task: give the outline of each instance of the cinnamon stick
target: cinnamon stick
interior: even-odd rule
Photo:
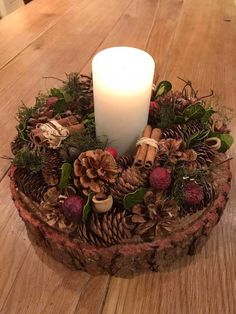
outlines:
[[[59,124],[65,127],[68,127],[72,125],[78,124],[78,121],[76,117],[72,115],[61,119],[56,120]]]
[[[71,117],[65,118],[56,121],[62,125],[61,122],[62,121],[64,127],[67,127],[68,131],[69,129],[69,134],[72,134],[83,130],[84,129],[84,125],[83,123],[71,124],[69,124],[76,120],[70,119],[69,119]],[[46,141],[48,140],[44,137],[42,130],[40,128],[36,128],[31,131],[30,136],[31,139],[34,144],[40,146],[38,145],[42,145]],[[76,121],[77,123],[77,118]]]
[[[83,123],[79,123],[79,124],[72,125],[66,128],[69,130],[70,135],[77,132],[82,131],[84,129],[84,125]]]
[[[46,139],[43,134],[42,130],[38,129],[40,128],[36,128],[32,130],[30,134],[30,137],[32,141],[35,145],[42,145],[45,141],[46,143]]]
[[[157,151],[157,148],[153,146],[149,145],[148,144],[147,155],[146,153],[145,164],[144,168],[149,169],[153,167],[151,166],[153,166]],[[161,130],[157,128],[154,128],[152,131],[151,135],[151,139],[153,139],[158,142],[160,140],[161,136]]]
[[[144,144],[139,145],[137,151],[134,162],[134,165],[137,167],[142,167],[144,164],[145,159],[147,151],[148,145],[143,143]],[[150,125],[147,125],[143,131],[142,136],[143,137],[148,137],[148,139],[151,135],[152,129]]]

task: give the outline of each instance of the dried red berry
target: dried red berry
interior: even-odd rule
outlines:
[[[185,203],[185,204],[193,206],[196,205],[200,204],[203,201],[204,197],[204,193],[202,187],[198,184],[196,182],[190,181],[185,185],[183,193],[183,199]]]
[[[83,214],[83,210],[85,203],[83,199],[79,196],[70,196],[64,201],[63,206],[63,212],[65,216],[68,220],[77,222],[81,220]]]
[[[150,186],[155,190],[165,190],[170,186],[171,182],[171,176],[167,169],[162,167],[157,167],[153,169],[150,174],[149,179]]]
[[[115,159],[118,155],[118,154],[117,150],[113,147],[109,147],[105,148],[105,151],[109,152]]]
[[[58,97],[51,96],[53,97],[49,97],[46,102],[46,106],[49,107],[53,107],[58,100]]]

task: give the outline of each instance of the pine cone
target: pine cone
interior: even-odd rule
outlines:
[[[183,216],[194,213],[208,206],[214,199],[215,195],[214,188],[211,182],[212,179],[211,176],[204,174],[204,172],[196,172],[191,174],[189,173],[188,175],[184,174],[183,177],[181,177],[175,181],[175,185],[173,187],[173,197],[178,201],[180,208],[180,215]],[[203,192],[204,197],[203,198],[200,202],[195,205],[189,205],[184,203],[185,186],[192,182],[195,183],[201,187]]]
[[[166,139],[170,138],[178,140],[179,139],[184,139],[184,137],[183,126],[179,124],[177,124],[173,126],[162,131],[162,138]]]
[[[111,193],[114,198],[117,202],[122,203],[125,195],[136,190],[141,187],[146,186],[147,180],[147,174],[144,172],[142,172],[137,168],[133,166],[127,169],[121,173],[119,177],[117,178],[116,182],[111,188]]]
[[[173,126],[162,131],[162,138],[166,139],[170,138],[177,139],[181,139],[185,140],[187,139],[194,134],[198,132],[200,132],[206,129],[202,123],[196,120],[191,120],[185,124],[177,124]]]
[[[86,196],[91,192],[97,192],[95,193],[105,192],[108,188],[109,184],[115,183],[116,177],[118,171],[115,159],[113,157],[111,154],[100,149],[92,150],[81,153],[79,157],[75,160],[74,165],[74,174],[75,176],[74,183],[76,187],[83,186],[83,192]]]
[[[157,102],[159,105],[160,106],[168,106],[173,105],[176,111],[183,111],[185,107],[191,104],[192,102],[192,100],[185,97],[181,92],[177,91],[169,91],[169,92],[165,94],[162,96],[158,97]]]
[[[119,156],[116,161],[119,168],[120,173],[121,172],[132,166],[134,159],[132,155],[121,155],[123,156]]]
[[[15,155],[16,155],[19,150],[22,149],[25,144],[25,141],[18,136],[16,137],[15,137],[14,141],[11,142],[11,150],[14,156]]]
[[[126,212],[120,212],[114,209],[103,215],[100,215],[96,213],[92,212],[90,217],[86,225],[83,222],[78,229],[78,233],[81,239],[91,244],[105,247],[120,243],[131,238],[132,237],[131,233],[132,225],[129,224],[126,217]]]
[[[57,151],[52,149],[48,149],[43,153],[42,157],[43,161],[42,168],[42,174],[46,183],[50,186],[54,186],[58,184],[59,183],[60,173],[60,169],[62,165],[62,160]]]
[[[81,223],[77,229],[77,233],[76,235],[79,239],[80,241],[91,244],[95,246],[104,246],[104,245],[103,241],[99,241],[99,239],[95,237],[91,231],[87,229],[87,225],[83,222],[81,222]]]
[[[88,76],[84,75],[81,75],[77,73],[71,73],[67,76],[68,80],[68,81],[65,85],[65,90],[72,96],[73,100],[69,105],[69,109],[73,111],[74,112],[78,112],[83,116],[92,112],[94,107],[93,102],[93,89],[92,78]]]
[[[161,140],[158,144],[158,160],[160,160],[164,162],[168,162],[172,164],[176,164],[178,160],[182,155],[181,146],[182,148],[183,143],[182,139],[179,139],[179,140],[168,138],[170,139],[165,139]]]
[[[44,193],[46,192],[48,188],[44,180],[41,172],[35,173],[37,174],[33,173],[26,171],[27,170],[21,168],[17,168],[14,173],[14,178],[16,182],[18,188],[27,196],[31,199],[37,202],[40,202],[43,198]]]
[[[214,158],[215,154],[215,152],[204,142],[202,142],[192,147],[195,151],[197,154],[197,158],[196,160],[199,166],[201,167],[206,166],[210,166]]]
[[[149,191],[144,195],[144,200],[145,206],[138,204],[132,207],[132,211],[131,222],[136,223],[136,227],[134,230],[134,234],[138,235],[146,239],[153,238],[157,233],[159,229],[162,232],[171,232],[171,225],[174,219],[178,218],[179,209],[175,201],[168,199],[162,192],[154,193],[153,191]]]

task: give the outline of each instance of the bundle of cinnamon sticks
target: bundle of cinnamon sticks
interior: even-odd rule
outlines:
[[[76,117],[74,116],[70,116],[65,118],[63,118],[55,121],[58,123],[62,126],[66,128],[69,132],[69,134],[72,134],[76,132],[80,131],[84,128],[84,124],[83,123],[79,123]],[[38,127],[37,127],[31,131],[30,136],[34,144],[39,146],[46,142],[47,140],[44,135],[42,130]]]
[[[161,130],[157,128],[152,129],[151,125],[147,125],[144,130],[141,138],[138,142],[138,147],[134,162],[134,166],[139,167],[139,168],[143,167],[146,169],[151,169],[154,163],[155,159],[157,153],[158,145],[157,145],[161,137]]]

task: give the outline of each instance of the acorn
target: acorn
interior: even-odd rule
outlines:
[[[214,150],[219,150],[221,146],[221,140],[219,138],[215,137],[211,137],[211,138],[206,139],[206,142],[209,147]]]
[[[94,211],[100,213],[104,213],[108,211],[112,208],[113,203],[113,199],[112,195],[109,195],[108,198],[105,194],[101,193],[97,193],[99,194],[94,195],[92,199]]]

